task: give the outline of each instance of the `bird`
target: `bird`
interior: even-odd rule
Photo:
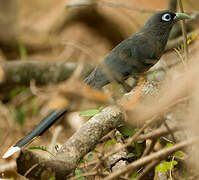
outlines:
[[[102,65],[95,68],[95,69],[85,80],[86,83],[92,87],[97,88],[95,89],[100,89],[104,86],[109,83],[111,79],[118,81],[123,81],[131,75],[135,76],[138,75],[138,76],[142,74],[151,68],[155,64],[156,64],[164,52],[165,47],[169,38],[169,34],[174,24],[178,21],[184,19],[188,19],[189,17],[188,15],[181,13],[175,13],[167,10],[163,10],[153,14],[139,30],[139,31],[129,38],[123,41],[119,44],[106,56],[104,58]]]
[[[154,65],[155,65],[163,54],[166,45],[169,37],[170,32],[173,26],[177,21],[187,19],[191,17],[184,13],[177,13],[167,10],[162,10],[154,13],[138,31],[130,37],[120,43],[107,54],[104,58],[102,64],[96,67],[85,80],[85,83],[92,87],[96,89],[100,89],[113,80],[121,82],[130,76],[140,76],[147,71]],[[53,111],[45,118],[30,132],[24,137],[15,144],[16,145],[11,146],[3,156],[3,158],[8,158],[27,144],[35,138],[35,137],[40,136],[58,119],[65,114],[68,110],[66,107],[65,109]]]

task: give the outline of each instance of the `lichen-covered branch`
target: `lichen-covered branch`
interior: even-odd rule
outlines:
[[[95,148],[95,147],[103,136],[110,132],[110,131],[124,123],[124,114],[119,107],[115,106],[111,106],[106,108],[92,118],[79,129],[62,147],[56,155],[56,160],[50,160],[42,158],[34,153],[28,150],[22,151],[20,155],[17,159],[17,168],[18,172],[22,175],[27,175],[26,177],[34,179],[48,179],[53,176],[55,176],[56,180],[66,179],[67,176],[75,170],[80,160],[91,150]]]

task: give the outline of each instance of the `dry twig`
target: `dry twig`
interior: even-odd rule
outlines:
[[[157,159],[162,159],[169,155],[169,154],[173,153],[178,150],[193,144],[198,142],[199,140],[199,138],[197,137],[195,137],[181,142],[177,144],[167,148],[159,151],[150,155],[137,160],[132,163],[128,165],[124,168],[113,173],[108,176],[109,177],[104,178],[104,180],[111,180],[115,179],[121,175],[129,171],[131,171],[145,164]]]

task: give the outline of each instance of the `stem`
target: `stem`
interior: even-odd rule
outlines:
[[[187,33],[185,25],[185,20],[182,20],[181,23],[182,29],[184,40],[184,45],[185,59],[186,65],[188,62],[188,52],[187,37]],[[178,0],[178,3],[180,10],[181,13],[184,13],[182,2],[182,0]]]

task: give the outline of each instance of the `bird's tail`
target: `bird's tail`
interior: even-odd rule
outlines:
[[[98,67],[96,68],[95,69],[95,70],[91,72],[91,74],[85,79],[85,83],[92,87],[97,89],[101,89],[104,86],[109,83],[108,79],[104,71],[99,67]]]
[[[61,110],[57,110],[52,112],[46,117],[36,126],[24,137],[18,141],[15,145],[11,146],[3,156],[3,158],[7,158],[14,154],[14,153],[18,151],[24,146],[32,141],[35,137],[40,136],[49,128],[56,122],[56,120],[63,116],[68,110],[66,107],[65,109]],[[85,80],[86,83],[90,86],[94,88],[99,89],[109,83],[108,79],[104,72],[101,68],[97,67]]]
[[[68,109],[64,109],[62,110],[52,111],[49,115],[42,120],[41,120],[39,124],[32,129],[27,135],[18,141],[15,145],[11,146],[3,156],[3,158],[7,158],[14,154],[14,153],[18,151],[24,146],[32,141],[35,137],[40,136],[49,128],[61,117],[67,112],[68,112]]]

